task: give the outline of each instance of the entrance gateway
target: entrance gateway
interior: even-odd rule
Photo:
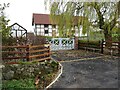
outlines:
[[[69,50],[74,49],[74,38],[51,38],[53,39],[49,40],[50,46],[51,51],[58,50]]]

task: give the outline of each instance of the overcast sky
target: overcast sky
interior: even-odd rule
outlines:
[[[28,32],[32,31],[33,33],[32,20],[32,14],[35,13],[40,13],[45,14],[50,12],[47,10],[45,10],[44,1],[45,0],[0,0],[0,4],[5,3],[10,3],[10,7],[6,9],[6,15],[10,20],[9,25],[11,25],[15,23],[17,23],[21,25],[28,30]],[[81,1],[83,0],[79,0]],[[106,1],[108,0],[104,0]]]
[[[3,3],[10,3],[10,7],[5,10],[7,18],[11,19],[10,20],[9,25],[11,25],[15,23],[17,23],[21,25],[28,30],[28,32],[32,31],[33,33],[32,20],[32,14],[35,13],[40,13],[45,14],[50,12],[47,10],[45,10],[44,1],[45,0],[0,0],[1,5]]]

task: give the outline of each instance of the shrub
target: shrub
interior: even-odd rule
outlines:
[[[91,41],[83,40],[79,40],[78,44],[78,48],[87,48],[85,47],[91,48],[95,48],[99,49],[100,47],[101,42],[99,41]]]
[[[78,41],[79,45],[81,43],[83,43],[91,45],[99,45],[100,43],[100,41],[92,41],[84,40],[80,40]]]
[[[19,62],[19,64],[12,64],[14,65],[5,64],[3,68],[2,66],[3,82],[3,88],[14,88],[12,89],[17,88],[33,88],[36,86],[34,85],[37,79],[41,80],[39,82],[39,88],[44,88],[44,86],[47,86],[52,81],[54,77],[57,72],[59,66],[58,62],[57,62],[53,60],[50,61],[40,62]]]

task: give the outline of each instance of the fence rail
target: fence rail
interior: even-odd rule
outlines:
[[[98,51],[103,54],[104,53],[106,53],[106,47],[105,49],[106,45],[106,42],[104,41],[100,41],[96,43],[91,43],[90,41],[86,42],[80,42],[79,40],[78,47],[79,49],[83,49],[87,50]],[[120,56],[120,42],[107,42],[112,44],[108,47],[107,48],[107,54],[116,55]]]
[[[95,51],[101,52],[101,47],[102,49],[101,44],[101,42],[100,41],[96,43],[97,42],[92,43],[94,42],[88,42],[90,41],[84,42],[80,42],[79,40],[78,47],[80,49],[82,49]]]
[[[29,45],[24,46],[20,45],[22,46],[2,46],[2,56],[3,62],[6,62],[4,63],[9,62],[16,62],[16,63],[20,61],[28,61],[32,62],[33,61],[37,61],[50,60],[50,53],[51,55],[50,51],[50,47],[48,44],[47,47],[44,43],[44,45],[37,45],[33,46]]]
[[[112,44],[106,48],[109,50],[106,51],[105,45],[106,47],[106,42],[105,41],[101,41],[103,42],[100,44],[102,44],[102,48],[103,52],[102,53],[106,52],[105,53],[107,52],[108,54],[120,56],[120,42],[107,42],[110,43]]]

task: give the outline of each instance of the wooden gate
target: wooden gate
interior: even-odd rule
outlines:
[[[74,49],[74,38],[51,38],[53,39],[49,40],[50,46],[50,48],[52,51],[57,50],[67,50]]]

